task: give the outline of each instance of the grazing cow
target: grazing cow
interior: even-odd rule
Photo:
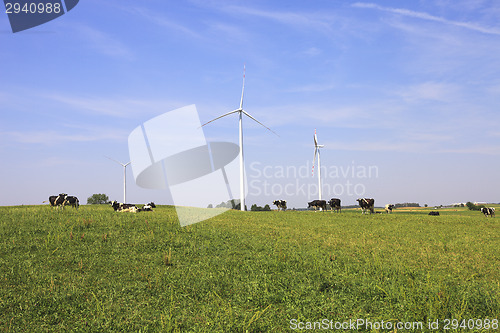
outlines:
[[[285,211],[287,209],[286,200],[275,200],[274,202],[273,200],[273,205],[276,205],[277,207],[278,212],[281,208],[282,211]]]
[[[66,197],[62,205],[64,207],[65,205],[69,205],[77,209],[79,208],[79,201],[77,197],[75,196],[66,196]]]
[[[374,212],[374,199],[372,198],[360,198],[356,200],[359,204],[362,209],[362,214],[365,214],[368,209],[372,215]]]
[[[387,204],[386,206],[385,204],[385,209],[386,213],[392,213],[392,211],[394,207],[394,205],[392,204]]]
[[[313,200],[313,201],[308,203],[308,208],[314,208],[315,212],[317,208],[323,209],[321,210],[326,211],[326,204],[327,204],[325,200]]]
[[[138,210],[141,211],[153,211],[153,208],[156,208],[156,204],[155,206],[154,202],[149,202],[151,203],[146,204],[140,209]]]
[[[335,209],[336,212],[341,212],[341,200],[336,198],[332,198],[332,199],[328,201],[328,204],[330,205],[332,212]]]
[[[119,203],[115,200],[116,201],[111,202],[111,205],[115,211],[120,212],[130,212],[135,213],[139,211],[140,211],[137,206],[133,204]]]
[[[491,216],[489,217],[495,217],[495,208],[491,207],[487,208],[488,207],[485,207],[481,208],[481,212],[485,215],[485,217]]]
[[[437,211],[432,211],[427,215],[435,216],[439,216],[441,214]]]
[[[59,207],[63,207],[64,209],[64,203],[67,196],[67,194],[63,193],[62,193],[57,196],[49,196],[49,198],[48,202],[49,202],[51,207],[55,207],[56,209]],[[44,203],[48,201],[43,201]]]

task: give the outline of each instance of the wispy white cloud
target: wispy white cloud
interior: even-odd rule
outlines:
[[[319,31],[323,33],[328,34],[333,32],[332,23],[334,21],[334,17],[322,14],[321,15],[316,13],[288,12],[273,10],[264,10],[247,7],[237,6],[229,6],[223,8],[225,11],[234,15],[245,15],[259,17],[271,20],[283,24],[301,29],[305,27]]]
[[[49,157],[41,160],[37,162],[37,166],[42,167],[55,167],[64,166],[79,165],[83,165],[81,164],[85,162],[74,159],[70,159],[61,157]]]
[[[164,15],[162,15],[155,11],[152,11],[143,7],[130,7],[120,7],[125,11],[126,11],[132,14],[140,16],[150,23],[152,23],[165,28],[171,31],[174,31],[188,37],[197,38],[201,37],[199,33],[190,28],[186,25],[180,23]]]
[[[305,55],[311,57],[315,57],[321,55],[323,53],[321,49],[315,47],[311,47],[309,48],[302,53]]]
[[[490,155],[500,155],[500,145],[495,146],[493,145],[479,145],[481,146],[476,146],[460,148],[442,149],[441,152],[447,153],[468,154]]]
[[[56,93],[43,93],[45,94],[40,94],[43,98],[67,105],[72,108],[97,114],[123,118],[130,118],[139,115],[162,113],[184,105],[180,103],[170,101],[137,99],[122,97],[109,98],[97,97],[83,97],[66,94]]]
[[[317,84],[312,84],[294,87],[287,89],[286,92],[292,92],[296,93],[301,92],[305,93],[306,92],[324,92],[329,91],[334,89],[338,85],[331,83],[319,83]]]
[[[73,131],[67,134],[67,130],[63,131],[48,130],[46,131],[42,130],[28,131],[10,131],[0,132],[0,136],[7,142],[15,142],[25,144],[42,144],[46,145],[65,144],[75,142],[90,142],[107,140],[122,141],[129,135],[124,131],[111,129],[107,129],[80,131]]]
[[[327,141],[324,143],[325,147],[324,149],[340,150],[345,151],[354,151],[387,152],[406,152],[404,153],[413,152],[424,152],[428,151],[429,147],[429,143],[407,142],[403,142],[391,140],[377,140],[363,141],[357,140],[359,141],[350,141],[346,142],[338,141]]]
[[[102,54],[113,57],[121,58],[129,60],[133,59],[134,55],[132,50],[120,41],[119,41],[117,37],[111,35],[84,24],[76,24],[76,23],[71,26],[77,33],[85,43],[87,43],[89,47]]]
[[[370,9],[374,9],[387,12],[404,16],[416,18],[424,20],[437,22],[448,25],[459,27],[470,30],[486,34],[496,35],[500,35],[500,29],[495,27],[489,27],[483,26],[479,24],[471,22],[463,22],[459,21],[451,20],[441,17],[432,15],[424,12],[414,11],[406,9],[385,7],[372,3],[368,3],[358,2],[353,4],[352,3],[352,7]]]
[[[456,101],[461,95],[461,89],[458,85],[454,84],[434,82],[424,82],[419,84],[407,86],[394,92],[401,97],[408,102],[433,101],[445,102]]]

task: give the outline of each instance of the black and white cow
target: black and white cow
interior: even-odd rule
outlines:
[[[111,202],[111,205],[115,211],[120,212],[130,212],[135,213],[139,211],[140,211],[137,206],[133,204],[119,203],[115,200],[116,201]]]
[[[282,211],[285,211],[287,209],[286,200],[275,200],[274,202],[273,200],[273,205],[276,205],[277,207],[278,212],[281,208]]]
[[[328,204],[330,205],[332,212],[335,209],[336,212],[341,212],[341,200],[337,198],[332,198],[332,199],[328,201]]]
[[[488,207],[483,207],[482,209],[481,207],[481,211],[486,217],[490,216],[491,217],[495,217],[495,208],[491,207],[487,208]]]
[[[79,208],[79,201],[77,197],[75,196],[66,196],[64,201],[62,205],[63,207],[67,205],[69,205],[77,209]]]
[[[359,204],[362,209],[362,214],[365,214],[368,209],[372,215],[374,212],[374,199],[372,198],[360,198],[356,200]]]
[[[386,206],[385,204],[385,209],[386,213],[392,213],[393,208],[394,210],[394,205],[392,204],[387,204]]]
[[[48,202],[50,203],[50,206],[57,209],[57,208],[62,207],[64,208],[64,204],[65,200],[68,195],[64,193],[62,193],[56,196],[49,196],[49,198]],[[44,201],[43,201],[44,203],[48,201]]]
[[[156,208],[156,204],[155,206],[154,202],[150,202],[150,203],[144,205],[140,210],[141,211],[153,211],[153,208]]]
[[[326,206],[327,204],[325,200],[313,200],[313,201],[308,203],[308,208],[314,208],[315,212],[317,208],[323,209],[321,210],[326,211]]]
[[[440,213],[437,211],[432,211],[427,215],[434,216],[440,216]]]

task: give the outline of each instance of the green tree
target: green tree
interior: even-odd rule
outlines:
[[[241,206],[240,202],[239,204],[238,202],[234,207],[233,209],[238,210],[240,210]],[[245,211],[247,211],[247,207],[245,204]]]
[[[271,211],[271,209],[269,205],[267,204],[266,204],[263,209],[263,211]]]
[[[87,204],[105,204],[109,202],[109,197],[105,194],[93,194],[92,196],[87,199]]]

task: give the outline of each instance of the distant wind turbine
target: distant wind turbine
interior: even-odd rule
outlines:
[[[276,133],[253,117],[243,109],[243,103],[245,80],[245,73],[246,69],[244,65],[243,83],[240,103],[240,107],[237,109],[222,115],[202,125],[202,127],[216,120],[224,117],[234,113],[239,113],[239,139],[240,155],[239,153],[240,161],[240,210],[243,211],[245,210],[245,202],[244,179],[244,168],[243,145],[243,135],[242,118],[243,114],[250,118],[264,127],[273,133],[277,135]]]
[[[120,162],[107,156],[104,156],[107,158],[123,166],[123,203],[127,203],[126,198],[126,167],[132,162],[122,163]]]
[[[320,156],[320,148],[324,148],[324,145],[319,145],[318,142],[317,137],[316,130],[315,128],[314,138],[314,142],[315,148],[313,161],[312,172],[313,176],[314,174],[314,165],[317,155],[318,165],[318,180],[319,196],[319,200],[322,200],[322,196],[321,177]]]

